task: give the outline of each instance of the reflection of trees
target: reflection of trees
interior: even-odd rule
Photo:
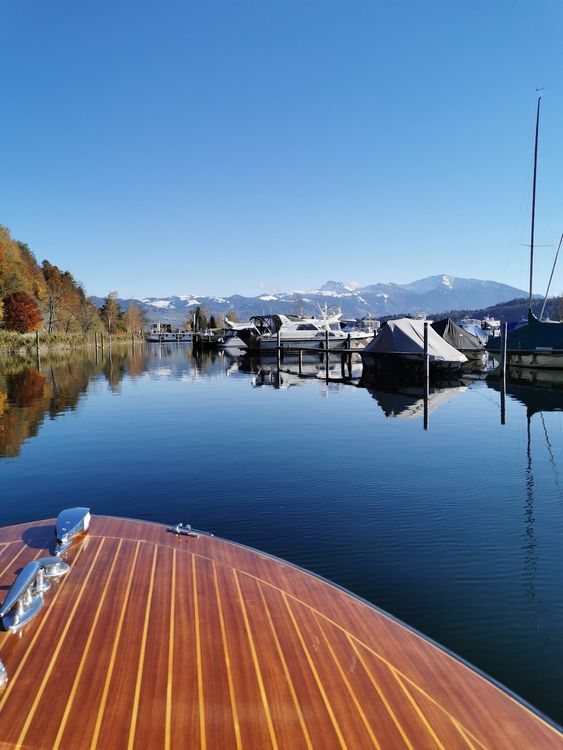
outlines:
[[[145,370],[146,358],[142,349],[135,352],[114,348],[110,357],[109,352],[103,357],[90,350],[82,350],[80,354],[57,356],[43,359],[40,372],[31,361],[25,359],[0,361],[0,457],[14,457],[18,455],[22,444],[28,439],[36,435],[47,414],[52,420],[64,412],[75,410],[93,378],[103,375],[112,391],[118,391],[125,373],[134,378]]]

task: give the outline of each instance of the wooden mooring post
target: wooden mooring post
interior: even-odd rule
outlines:
[[[302,375],[303,355],[303,349],[299,347],[298,352],[298,363],[299,373],[300,377]]]
[[[424,321],[424,369],[423,373],[424,381],[424,429],[428,430],[429,425],[428,414],[429,386],[430,380],[430,374],[429,337],[429,325],[428,321]]]
[[[505,410],[506,402],[506,380],[507,358],[507,323],[503,322],[501,325],[501,360],[500,364],[501,372],[501,389],[500,387],[501,395],[501,425],[505,425],[506,421],[506,414]]]

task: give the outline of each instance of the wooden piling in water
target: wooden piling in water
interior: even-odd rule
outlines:
[[[303,349],[299,348],[298,353],[298,359],[299,375],[302,375],[303,354]]]
[[[429,425],[428,418],[429,383],[430,379],[430,370],[429,366],[430,362],[429,349],[429,324],[427,320],[424,323],[424,429],[427,430]]]
[[[501,425],[505,425],[506,421],[506,414],[505,410],[506,400],[506,380],[507,358],[507,323],[503,322],[501,326],[501,361],[500,365],[501,369]]]
[[[501,351],[500,355],[501,359],[500,365],[501,369],[501,374],[504,378],[506,374],[507,352],[507,323],[503,322],[501,325]]]

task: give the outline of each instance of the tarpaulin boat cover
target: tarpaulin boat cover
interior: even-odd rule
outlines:
[[[444,340],[456,349],[460,351],[469,351],[474,352],[483,350],[483,345],[477,336],[473,335],[459,326],[450,319],[446,318],[432,323],[432,327]]]
[[[384,324],[375,338],[363,349],[363,353],[370,354],[406,354],[423,356],[424,350],[424,320],[417,320],[406,318],[388,321]],[[449,344],[429,325],[428,330],[429,353],[431,362],[466,362],[467,358]]]
[[[486,344],[489,337],[487,332],[483,330],[481,326],[473,323],[464,323],[462,320],[459,325],[463,330],[476,337],[483,345]]]

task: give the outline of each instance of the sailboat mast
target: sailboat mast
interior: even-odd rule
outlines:
[[[537,168],[538,145],[539,123],[541,96],[538,96],[535,136],[534,157],[533,177],[532,200],[531,227],[530,250],[529,292],[529,311],[531,314],[532,308],[532,294],[533,272],[534,237],[535,223],[536,186]]]

